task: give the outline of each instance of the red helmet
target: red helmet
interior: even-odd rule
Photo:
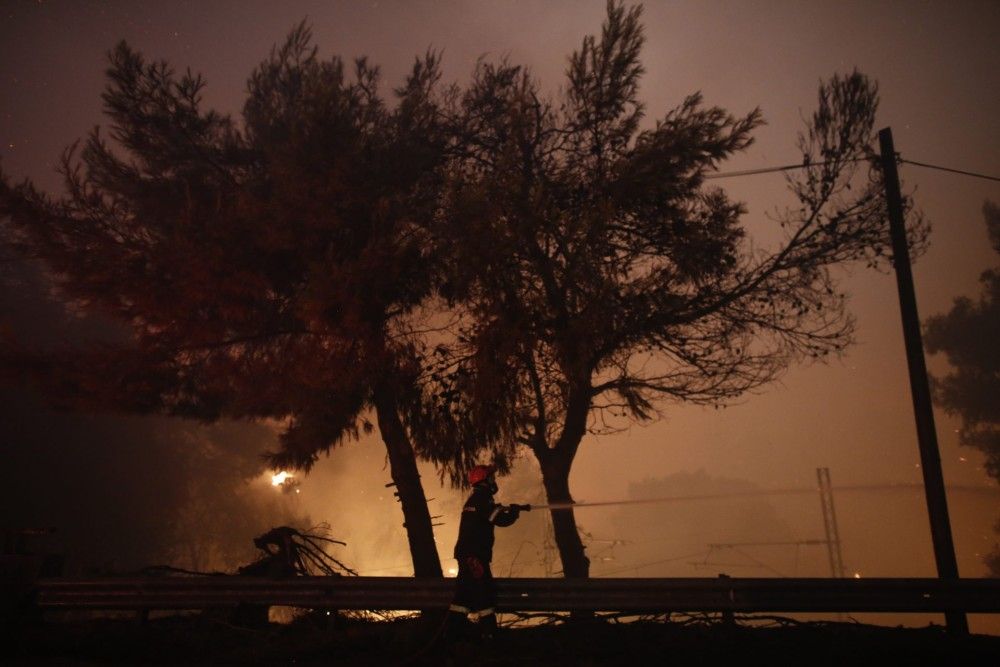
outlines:
[[[478,465],[469,470],[467,479],[470,485],[474,485],[490,477],[495,472],[496,467],[492,465]]]

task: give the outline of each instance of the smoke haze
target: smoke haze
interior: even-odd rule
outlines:
[[[291,495],[271,488],[259,455],[276,444],[267,425],[221,424],[210,427],[165,418],[73,415],[50,410],[29,388],[8,385],[0,391],[4,477],[0,499],[5,526],[56,526],[55,543],[80,570],[127,570],[158,562],[203,569],[230,568],[253,557],[250,538],[274,525],[330,523],[332,536],[349,542],[336,556],[363,574],[410,574],[406,541],[378,434],[331,452]],[[109,3],[5,4],[0,19],[0,157],[5,172],[57,193],[61,186],[52,169],[62,149],[99,122],[105,53],[122,37],[148,56],[204,72],[208,81],[206,105],[237,114],[249,70],[306,15],[322,54],[369,55],[393,86],[427,46],[444,49],[445,80],[465,81],[481,54],[527,63],[550,91],[560,86],[568,54],[601,25],[605,2],[485,2]],[[996,3],[759,3],[647,2],[644,94],[650,123],[693,91],[737,114],[760,105],[768,122],[749,151],[721,168],[726,171],[795,163],[794,136],[813,107],[818,80],[856,66],[881,84],[880,126],[891,126],[903,157],[990,174],[1000,174],[1000,137],[994,115],[1000,104],[1000,51],[995,47],[1000,8]],[[834,486],[920,482],[921,478],[893,277],[858,268],[841,272],[858,324],[858,344],[828,365],[792,368],[782,382],[723,411],[663,404],[663,420],[613,436],[586,438],[576,462],[570,485],[577,501],[814,486],[816,467],[830,467]],[[818,497],[794,497],[578,510],[577,519],[590,537],[595,575],[634,576],[827,576],[829,569],[823,547],[742,549],[752,558],[715,550],[707,562],[708,543],[791,541],[822,537]],[[995,261],[980,218],[984,199],[1000,200],[998,184],[902,166],[903,181],[934,226],[929,251],[914,267],[921,317],[946,311],[955,295],[978,293],[977,276]],[[836,493],[845,564],[863,576],[931,576],[935,573],[924,497],[915,490]],[[956,420],[936,414],[945,478],[949,486],[980,486],[980,492],[951,490],[949,500],[961,576],[983,576],[1000,498],[976,451],[957,447]],[[28,267],[7,266],[0,297],[3,324],[31,342],[50,344],[115,333],[106,323],[77,319],[52,302]],[[547,553],[545,516],[534,512],[510,529],[498,532],[496,573],[523,576],[554,574],[559,562]],[[748,206],[749,231],[764,244],[776,237],[766,212],[790,203],[780,175],[716,181]],[[440,487],[434,470],[422,467],[443,562],[449,569],[462,494]],[[527,457],[501,485],[502,501],[540,502],[539,476]],[[975,618],[973,630],[1000,632],[996,619]],[[945,371],[944,360],[930,358],[931,372]]]

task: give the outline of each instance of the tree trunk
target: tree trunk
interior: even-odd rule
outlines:
[[[563,575],[567,578],[588,578],[590,561],[587,556],[575,522],[575,515],[573,509],[551,509],[551,514],[555,539],[563,566]],[[542,465],[542,475],[548,504],[573,503],[569,488],[568,480],[571,464],[562,462],[561,457],[551,456]]]
[[[590,405],[589,373],[583,372],[570,388],[563,430],[553,449],[538,447],[533,450],[540,464],[548,504],[573,503],[569,488],[569,475],[576,452],[585,434]],[[588,578],[590,561],[586,554],[575,520],[575,512],[571,509],[552,509],[551,513],[555,540],[562,560],[564,578]]]
[[[391,389],[381,388],[375,391],[374,402],[380,432],[388,452],[391,474],[402,508],[414,569],[414,577],[442,577],[443,575],[434,537],[431,518],[418,473],[414,451],[399,416],[395,394]]]

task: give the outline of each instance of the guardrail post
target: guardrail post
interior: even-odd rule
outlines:
[[[730,607],[724,604],[722,605],[722,620],[725,625],[730,627],[734,627],[736,626],[734,613]],[[734,597],[734,592],[731,586],[728,590],[727,598],[731,604]],[[718,578],[725,581],[730,579],[729,575],[723,573],[719,573]]]

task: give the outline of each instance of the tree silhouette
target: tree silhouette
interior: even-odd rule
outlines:
[[[785,235],[775,249],[754,246],[741,223],[745,208],[705,181],[724,159],[752,144],[751,131],[762,123],[759,110],[737,117],[692,95],[645,130],[638,92],[642,73],[640,9],[611,2],[600,37],[587,36],[569,61],[565,90],[555,102],[545,99],[528,70],[507,62],[478,64],[472,82],[453,111],[463,153],[451,166],[442,233],[460,251],[443,292],[456,304],[465,305],[463,330],[440,354],[438,373],[428,381],[441,407],[466,420],[503,455],[525,445],[539,461],[549,503],[570,503],[569,472],[585,434],[611,432],[635,421],[654,419],[663,400],[718,405],[772,381],[792,362],[840,351],[850,342],[853,323],[828,268],[859,258],[884,267],[888,243],[877,171],[862,177],[871,155],[877,87],[860,73],[834,77],[820,87],[818,108],[799,140],[804,169],[787,180],[800,205],[776,216]],[[571,510],[553,510],[552,522],[566,577],[588,577],[589,565]],[[452,455],[459,461],[470,454],[459,437]],[[918,218],[910,224],[919,244],[924,236]]]
[[[960,444],[978,449],[984,454],[987,473],[1000,483],[1000,356],[995,343],[1000,334],[1000,268],[983,271],[980,277],[982,291],[977,301],[964,296],[956,298],[949,313],[929,317],[925,324],[925,343],[929,352],[945,354],[954,372],[932,379],[933,399],[950,414],[957,415],[962,421],[959,438]],[[987,200],[982,209],[990,241],[994,251],[1000,254],[1000,207]],[[1000,576],[1000,545],[985,560],[994,576]]]
[[[104,103],[110,130],[94,129],[79,151],[75,145],[63,155],[66,194],[54,200],[29,184],[0,183],[0,212],[11,247],[45,264],[63,298],[74,307],[112,317],[125,330],[120,340],[65,350],[37,350],[10,342],[5,365],[42,383],[50,397],[70,407],[163,413],[209,421],[225,418],[276,421],[284,428],[271,463],[308,469],[323,451],[375,428],[365,416],[374,410],[401,503],[416,576],[440,576],[441,569],[405,417],[407,401],[417,400],[418,348],[405,320],[430,292],[423,228],[433,210],[445,142],[436,114],[437,55],[418,58],[391,106],[378,95],[379,70],[360,58],[349,75],[341,59],[320,60],[303,23],[252,72],[241,122],[201,107],[202,79],[189,71],[178,76],[165,62],[149,62],[123,43],[111,52]]]

